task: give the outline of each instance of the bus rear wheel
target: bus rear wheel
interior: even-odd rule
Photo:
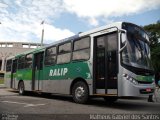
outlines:
[[[24,95],[25,91],[25,89],[23,81],[22,80],[19,84],[18,88],[19,90],[19,95]]]
[[[73,100],[77,103],[83,104],[87,102],[89,97],[89,91],[87,86],[86,83],[85,83],[81,81],[78,82],[77,82],[73,85],[72,92]]]

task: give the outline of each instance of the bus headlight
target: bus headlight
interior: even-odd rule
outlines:
[[[137,80],[133,79],[132,82],[133,84],[138,85],[138,84]]]
[[[137,80],[130,76],[126,74],[123,74],[123,78],[124,76],[127,80],[136,85],[138,85],[138,84]]]

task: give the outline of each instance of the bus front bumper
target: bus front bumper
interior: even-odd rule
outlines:
[[[151,83],[153,84],[134,84],[131,82],[127,80],[124,80],[124,84],[122,86],[122,91],[120,92],[121,94],[121,96],[136,96],[134,97],[139,96],[145,96],[152,95],[154,92],[155,88],[155,84]]]

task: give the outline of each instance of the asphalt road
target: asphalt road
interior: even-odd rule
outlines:
[[[102,115],[114,115],[118,114],[122,115],[127,114],[131,115],[135,114],[159,114],[160,110],[160,104],[159,102],[155,102],[153,103],[147,102],[147,98],[136,98],[120,99],[114,103],[112,104],[108,104],[102,99],[98,98],[94,98],[90,100],[88,104],[82,105],[84,104],[77,104],[73,102],[71,97],[69,96],[52,95],[42,94],[41,95],[33,93],[27,93],[27,95],[23,96],[19,96],[17,92],[15,91],[3,88],[0,88],[0,115],[1,113],[0,119],[5,120],[8,118],[16,120],[20,120],[27,119],[32,120],[42,119],[46,120],[63,119],[74,119],[72,120],[79,119],[94,119],[98,116],[91,116],[94,115],[98,115],[98,114]],[[99,117],[102,119],[103,116],[100,116],[98,117],[99,120]],[[109,119],[112,116],[108,116]],[[141,119],[143,118],[138,118]]]

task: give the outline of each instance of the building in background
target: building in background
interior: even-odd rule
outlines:
[[[0,76],[3,76],[5,70],[6,58],[10,56],[14,56],[13,55],[21,53],[32,49],[40,47],[42,45],[39,43],[33,43],[17,42],[0,42]]]

